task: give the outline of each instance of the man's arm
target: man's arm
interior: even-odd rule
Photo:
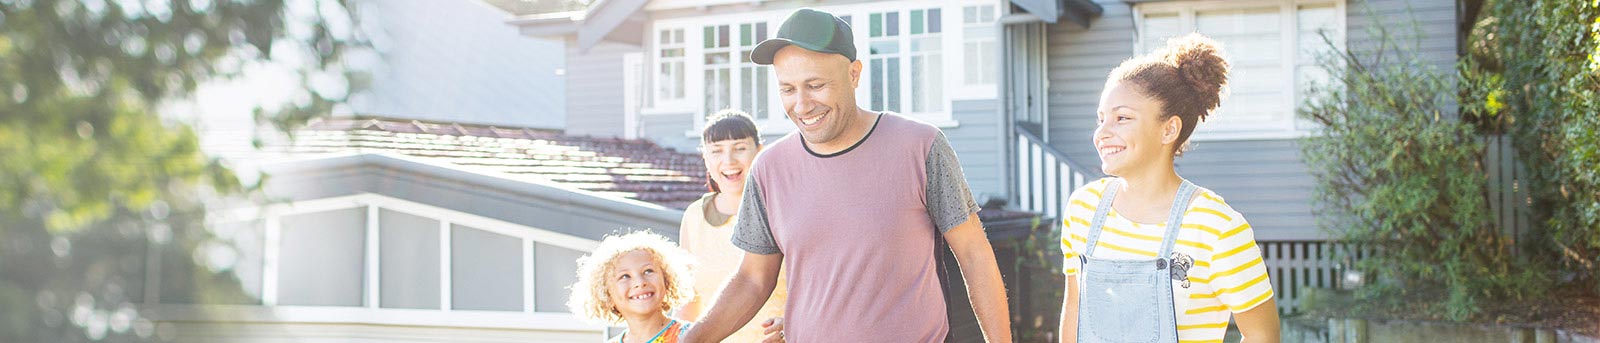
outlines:
[[[693,325],[683,338],[683,342],[718,342],[728,337],[753,319],[774,291],[783,258],[783,254],[764,255],[746,252],[736,272],[722,288],[716,297],[716,301],[705,313],[702,319]]]
[[[1008,305],[1003,283],[993,251],[981,223],[976,214],[970,214],[967,221],[945,232],[944,237],[953,251],[962,274],[964,278],[970,301],[976,313],[979,324],[988,342],[1012,342],[1011,336]]]

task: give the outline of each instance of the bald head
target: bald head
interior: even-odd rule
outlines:
[[[779,94],[789,119],[796,124],[807,142],[825,147],[833,145],[840,136],[847,131],[858,131],[860,124],[855,95],[859,83],[862,64],[839,54],[812,51],[798,46],[791,45],[782,48],[775,53],[772,66],[777,77]]]

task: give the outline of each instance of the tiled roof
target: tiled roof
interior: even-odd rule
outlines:
[[[635,199],[681,209],[704,193],[704,166],[700,156],[662,147],[648,140],[571,136],[555,130],[502,127],[380,118],[357,118],[325,118],[297,131],[291,150],[300,153],[343,152],[387,152],[434,159],[465,166],[482,168],[536,180],[546,181],[601,194]]]

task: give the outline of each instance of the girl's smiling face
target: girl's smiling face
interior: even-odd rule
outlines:
[[[660,266],[658,266],[653,254],[644,250],[636,250],[624,254],[616,260],[607,291],[611,303],[624,318],[636,318],[646,316],[664,315],[665,304],[663,300],[666,290],[666,281]]]
[[[1102,171],[1108,175],[1123,176],[1155,166],[1161,166],[1162,162],[1171,160],[1175,150],[1175,144],[1182,122],[1176,115],[1168,117],[1161,113],[1162,104],[1154,98],[1146,95],[1134,84],[1127,82],[1113,82],[1103,91],[1097,113],[1097,126],[1093,133],[1092,141],[1101,160]]]

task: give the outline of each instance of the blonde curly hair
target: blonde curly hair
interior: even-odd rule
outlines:
[[[615,270],[615,264],[623,255],[635,251],[646,251],[662,273],[664,284],[662,312],[668,312],[694,298],[691,268],[693,257],[663,236],[645,231],[636,231],[630,233],[606,236],[593,252],[578,259],[577,281],[569,287],[570,293],[567,305],[573,313],[584,319],[619,325],[623,320],[621,314],[611,302],[607,291],[613,280],[610,276]]]

